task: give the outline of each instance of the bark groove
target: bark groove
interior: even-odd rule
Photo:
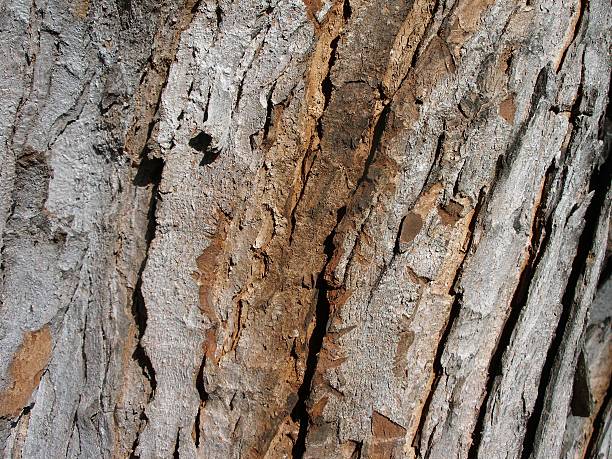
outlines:
[[[4,457],[411,458],[578,458],[610,455],[610,386],[612,367],[610,292],[610,82],[611,8],[608,0],[448,0],[305,0],[301,1],[153,0],[17,0],[0,3],[0,238],[0,449]]]

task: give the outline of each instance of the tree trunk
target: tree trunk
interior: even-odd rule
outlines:
[[[611,204],[608,101],[612,13],[609,0],[385,0],[240,0],[30,0],[0,0],[0,161],[1,304],[0,309],[0,448],[4,457],[279,458],[576,458],[610,456],[612,412],[607,394],[612,368],[612,284],[606,262]]]

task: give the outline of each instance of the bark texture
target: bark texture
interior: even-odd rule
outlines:
[[[612,369],[611,291],[609,252],[611,192],[610,131],[606,111],[611,70],[612,10],[609,0],[243,0],[0,0],[0,282],[0,449],[4,457],[279,458],[609,458],[612,444],[609,386]]]

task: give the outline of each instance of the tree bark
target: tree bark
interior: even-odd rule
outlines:
[[[608,103],[612,10],[609,0],[387,0],[243,0],[45,0],[0,0],[0,231],[1,239],[0,374],[0,448],[4,457],[279,458],[577,458],[610,456],[612,411],[608,394],[612,363],[609,263],[610,176]]]

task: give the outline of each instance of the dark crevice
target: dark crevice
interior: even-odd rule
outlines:
[[[321,84],[321,88],[324,99],[324,110],[328,107],[334,87],[331,78],[331,73],[332,69],[335,64],[337,57],[337,49],[338,45],[341,35],[339,35],[331,41],[330,46],[331,51],[328,63],[328,71],[326,75]]]
[[[291,413],[291,417],[294,422],[299,422],[299,433],[292,450],[292,458],[301,459],[306,451],[306,439],[310,418],[308,410],[308,403],[312,387],[312,383],[316,370],[319,356],[328,327],[330,317],[331,305],[327,294],[331,289],[326,280],[324,274],[329,261],[333,255],[334,249],[333,241],[337,227],[347,211],[345,206],[337,210],[337,223],[324,242],[324,252],[327,257],[327,261],[319,274],[316,284],[317,292],[317,297],[315,309],[314,328],[309,340],[304,379],[298,391],[298,400]]]
[[[198,392],[200,400],[200,406],[199,406],[195,421],[195,444],[198,448],[200,444],[201,414],[202,408],[204,407],[209,398],[209,396],[205,388],[204,381],[204,371],[206,360],[206,356],[202,360],[196,379],[196,388]]]
[[[204,112],[203,121],[205,123],[207,122],[209,115],[209,109],[211,97],[211,87],[209,87],[206,104]]]
[[[364,169],[362,175],[358,181],[353,194],[357,192],[363,182],[370,180],[368,175],[370,168],[373,163],[377,153],[381,148],[383,135],[385,131],[391,111],[391,103],[389,102],[384,107],[374,127],[372,139],[368,156],[365,162]]]
[[[264,140],[268,138],[271,126],[272,126],[272,122],[274,105],[272,99],[273,93],[276,86],[276,81],[271,87],[267,97],[266,114],[266,119],[263,128],[263,138]]]
[[[180,457],[179,451],[180,443],[180,428],[177,432],[175,447],[173,455],[173,459],[179,459]]]
[[[11,427],[11,428],[15,428],[19,423],[23,417],[28,415],[31,411],[35,403],[31,403],[31,404],[24,407],[17,418],[10,423]]]
[[[137,434],[132,445],[131,450],[129,455],[129,459],[135,459],[141,457],[138,455],[136,455],[136,450],[139,444],[139,440],[140,438],[139,436],[142,431],[143,427],[147,422],[148,424],[148,418],[145,413],[146,412],[142,411],[139,417],[140,422]]]
[[[88,367],[86,347],[87,342],[86,338],[88,335],[87,331],[88,316],[87,312],[90,309],[86,309],[84,316],[84,324],[82,332],[83,333],[81,345],[81,356],[83,364],[83,380],[87,382],[88,371]]]
[[[217,29],[220,29],[221,25],[223,21],[223,11],[219,4],[218,2],[215,10],[216,18]]]
[[[161,175],[163,168],[163,160],[160,158],[152,158],[145,154],[142,158],[135,177],[133,181],[133,184],[138,187],[146,187],[150,185],[156,186],[161,180]],[[148,232],[148,237],[152,237]],[[150,228],[146,229],[149,233]]]
[[[349,0],[344,0],[343,5],[343,16],[345,23],[349,21],[352,15],[352,9]]]
[[[219,149],[211,147],[213,139],[211,135],[203,131],[202,131],[190,139],[189,146],[193,149],[204,154],[199,166],[210,164],[216,160],[219,157],[220,151]]]
[[[148,313],[142,290],[143,274],[148,258],[150,245],[155,235],[156,227],[156,210],[159,185],[161,181],[164,162],[159,158],[151,158],[145,150],[142,156],[138,170],[132,183],[138,187],[151,187],[147,222],[147,226],[144,236],[145,250],[144,257],[139,268],[136,284],[132,296],[132,303],[131,310],[138,333],[137,343],[133,352],[132,357],[139,365],[145,378],[149,381],[151,391],[149,395],[148,402],[153,398],[157,387],[156,374],[151,360],[141,342],[146,330],[148,318]],[[130,457],[139,457],[134,454],[139,441],[140,429],[134,441]],[[149,420],[143,410],[140,417],[141,421],[141,426]]]
[[[472,435],[472,443],[468,455],[468,459],[477,459],[482,435],[489,399],[494,396],[494,385],[497,377],[503,374],[503,356],[510,344],[513,332],[521,314],[528,300],[529,288],[549,241],[552,230],[552,218],[547,210],[556,208],[556,202],[548,203],[557,174],[557,169],[554,159],[549,166],[545,174],[543,190],[539,205],[536,210],[534,219],[532,223],[530,244],[528,250],[528,259],[526,265],[521,274],[510,303],[510,311],[503,328],[489,363],[486,387],[475,426]]]
[[[438,137],[434,153],[434,157],[424,182],[427,186],[434,171],[438,172],[439,166],[443,153],[443,149],[444,143],[446,136],[446,126]],[[456,180],[453,191],[453,195],[457,195],[459,183],[459,180]]]
[[[196,388],[198,392],[201,402],[204,403],[209,399],[209,397],[204,385],[204,371],[206,359],[205,357],[202,361],[196,380]]]
[[[352,454],[350,459],[360,459],[362,458],[363,442],[364,441],[358,441],[360,442],[356,442],[356,446],[355,449]]]
[[[197,411],[194,427],[195,438],[194,440],[196,448],[199,448],[200,444],[200,438],[201,420],[201,416],[202,406],[201,404]]]
[[[194,16],[199,10],[202,0],[199,0],[195,2],[190,11],[192,16]]]
[[[592,413],[593,407],[593,399],[590,385],[588,365],[584,350],[579,353],[579,354],[573,381],[572,388],[572,394],[570,406],[570,411],[573,416],[580,417],[589,418]]]
[[[189,144],[190,147],[200,152],[206,153],[209,148],[212,141],[212,136],[202,131],[190,139]]]
[[[606,207],[606,199],[612,178],[612,165],[609,155],[604,164],[593,172],[589,184],[589,191],[594,192],[592,199],[588,206],[584,218],[585,225],[578,241],[577,250],[565,291],[562,298],[562,312],[556,328],[553,340],[548,350],[538,388],[538,394],[533,411],[527,423],[527,428],[523,443],[522,459],[527,459],[532,455],[539,430],[541,421],[545,411],[546,395],[549,383],[554,383],[556,358],[560,351],[565,331],[571,320],[575,307],[576,296],[580,293],[581,283],[584,282],[583,276],[588,266],[589,260],[595,239],[602,210]]]
[[[148,316],[147,310],[142,293],[142,272],[146,263],[143,263],[133,295],[132,312],[138,331],[138,341],[134,351],[132,357],[138,364],[142,370],[143,375],[146,377],[150,384],[151,392],[149,396],[149,400],[153,397],[156,389],[156,375],[152,363],[143,346],[141,341],[146,329]]]

